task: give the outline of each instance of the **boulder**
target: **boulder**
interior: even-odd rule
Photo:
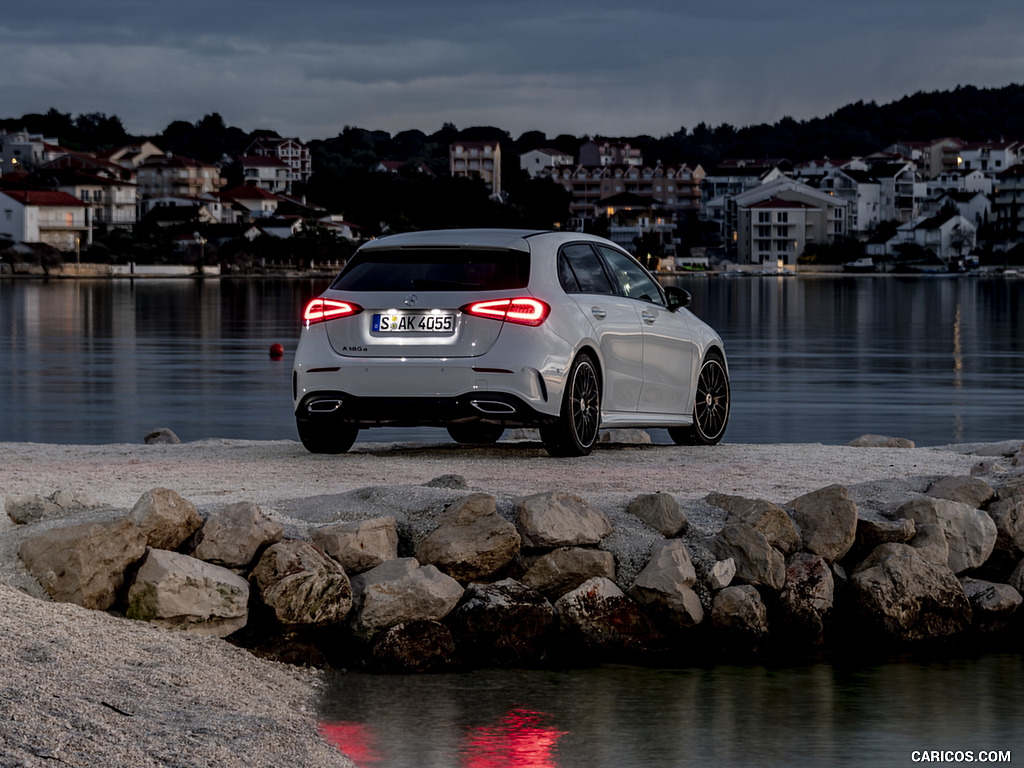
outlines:
[[[198,559],[233,569],[247,569],[261,549],[283,538],[283,526],[266,518],[256,504],[249,502],[238,502],[220,506],[209,514],[195,536],[192,555]]]
[[[595,577],[559,598],[554,605],[561,628],[574,652],[580,648],[609,653],[628,653],[654,650],[662,645],[663,639],[650,618],[608,578]]]
[[[106,610],[114,604],[118,592],[123,585],[126,569],[143,557],[146,551],[146,535],[126,518],[118,521],[86,523],[52,529],[24,541],[19,548],[19,555],[29,571],[55,601],[74,603],[90,609]]]
[[[718,560],[708,569],[705,580],[708,589],[714,592],[729,586],[736,574],[736,567],[735,562],[731,557],[723,560]]]
[[[519,550],[521,539],[514,525],[497,514],[494,496],[477,492],[457,500],[439,517],[439,525],[419,543],[415,556],[420,563],[435,565],[443,572],[460,581],[485,580],[507,566]]]
[[[588,580],[595,577],[602,577],[615,580],[615,559],[611,552],[597,549],[576,547],[567,547],[553,550],[534,559],[520,580],[523,584],[539,592],[550,600],[554,600]]]
[[[857,525],[857,506],[849,497],[848,491],[844,485],[835,484],[804,495],[790,502],[793,512],[793,519],[800,528],[804,549],[820,556],[830,563],[840,560],[852,547],[856,539]]]
[[[997,534],[995,549],[1014,562],[1018,561],[1024,554],[1024,486],[1012,485],[1001,488],[987,508],[987,512],[996,524]]]
[[[711,622],[727,642],[755,646],[766,639],[768,635],[767,609],[757,589],[750,585],[740,585],[724,588],[715,595],[711,615]]]
[[[858,518],[857,522],[855,543],[845,557],[847,561],[858,562],[868,555],[878,546],[884,543],[906,543],[912,539],[916,533],[915,521],[903,518],[894,521],[888,520],[875,520]]]
[[[993,551],[997,536],[996,524],[987,513],[964,503],[929,497],[920,497],[904,503],[896,514],[915,520],[919,524],[937,524],[941,526],[949,547],[948,565],[955,574],[981,566]]]
[[[971,468],[969,473],[973,476],[985,476],[1004,473],[1007,471],[1005,467],[995,459],[986,459],[975,463]]]
[[[395,518],[388,516],[368,520],[328,525],[318,528],[311,533],[311,539],[342,566],[346,573],[351,574],[361,573],[377,566],[384,562],[398,557],[398,536]]]
[[[1012,572],[1008,580],[1009,585],[1024,595],[1024,560],[1021,560]]]
[[[1011,618],[1022,604],[1022,594],[1011,585],[964,577],[959,579],[972,608],[974,626],[981,631],[988,632],[998,631],[1008,627]]]
[[[820,556],[801,552],[793,556],[787,565],[785,586],[779,596],[777,608],[780,621],[787,636],[791,639],[812,645],[822,645],[825,640],[826,629],[834,602],[834,580],[829,564]]]
[[[883,638],[900,642],[942,638],[956,635],[970,626],[972,618],[971,606],[960,583],[948,567],[927,562],[912,546],[891,543],[881,545],[849,579],[849,588],[861,624]]]
[[[651,528],[668,538],[676,537],[685,529],[687,521],[686,515],[674,497],[669,493],[658,492],[637,497],[630,502],[626,511],[638,518]]]
[[[937,565],[947,565],[949,558],[949,545],[941,525],[934,523],[924,523],[919,525],[915,524],[915,536],[908,543],[927,561]]]
[[[445,621],[455,640],[461,657],[476,664],[487,665],[519,665],[539,662],[545,658],[555,621],[555,613],[552,604],[537,591],[511,578],[490,584],[473,583],[468,586],[459,604],[448,616]]]
[[[71,490],[62,489],[45,496],[34,494],[9,496],[5,500],[5,510],[9,518],[17,524],[31,524],[48,518],[62,517],[96,508],[100,505],[88,495]]]
[[[340,623],[347,615],[352,605],[352,592],[349,580],[341,566],[317,546],[306,541],[284,540],[272,545],[264,551],[250,576],[263,603],[270,608],[278,621],[288,627],[322,627]]]
[[[144,437],[144,443],[148,445],[176,445],[182,443],[179,438],[170,428],[159,428],[147,433]]]
[[[664,628],[673,631],[683,630],[703,622],[704,613],[700,600],[693,588],[696,581],[696,574],[685,545],[679,539],[656,542],[652,549],[649,563],[637,577],[627,594]]]
[[[851,447],[894,448],[915,448],[914,441],[904,438],[872,434],[866,434],[852,440],[847,445]]]
[[[792,520],[783,508],[769,501],[762,499],[750,499],[740,496],[712,493],[705,499],[710,503],[730,513],[726,524],[744,523],[763,533],[771,545],[787,556],[800,549],[801,541]]]
[[[973,455],[985,457],[1011,457],[1024,448],[1020,440],[1008,440],[999,442],[984,444],[973,451]]]
[[[767,539],[761,532],[746,524],[731,524],[722,528],[712,540],[711,549],[718,559],[732,558],[736,567],[735,578],[750,585],[766,587],[775,593],[783,587],[785,579],[785,559],[781,553],[770,545]]]
[[[128,518],[146,534],[148,546],[155,549],[176,550],[184,544],[202,525],[203,521],[195,506],[174,491],[164,488],[154,488],[144,493],[130,511]]]
[[[368,640],[378,633],[397,624],[421,620],[440,621],[456,606],[464,591],[458,582],[431,565],[421,565],[413,558],[398,558],[384,563],[352,578],[353,608],[350,617],[355,635],[361,639]]]
[[[979,478],[971,476],[949,476],[936,481],[927,488],[926,494],[933,497],[963,503],[975,508],[980,508],[994,496],[995,492],[988,484]]]
[[[400,623],[385,630],[373,643],[371,654],[378,671],[395,674],[431,672],[445,669],[453,663],[456,655],[456,647],[450,632],[442,623],[430,620],[420,620]]]
[[[522,538],[522,546],[533,548],[550,548],[595,545],[612,532],[612,526],[607,516],[603,511],[572,494],[556,492],[533,494],[517,501],[515,517],[516,525]]]
[[[127,617],[171,629],[178,629],[206,636],[225,637],[245,626],[248,618],[249,585],[245,580],[228,569],[178,553],[150,548],[129,589]]]

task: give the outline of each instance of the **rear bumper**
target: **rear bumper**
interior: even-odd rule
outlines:
[[[399,427],[432,426],[443,427],[453,423],[479,422],[509,426],[537,426],[553,422],[557,417],[539,411],[517,396],[502,392],[476,392],[450,397],[367,397],[339,391],[319,391],[305,394],[296,407],[295,416],[298,423],[339,424],[356,425],[360,427],[390,426]]]

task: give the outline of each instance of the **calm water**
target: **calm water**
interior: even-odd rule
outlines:
[[[1024,662],[1020,655],[996,655],[934,662],[909,662],[847,667],[821,663],[800,667],[721,666],[710,668],[660,669],[617,667],[570,671],[484,671],[462,674],[387,677],[338,674],[322,707],[324,733],[362,768],[651,768],[775,766],[911,766],[914,750],[971,751],[979,763],[981,752],[1009,752],[1013,762],[1024,760]]]
[[[571,671],[493,671],[423,677],[338,676],[323,703],[324,731],[364,768],[495,768],[661,766],[911,766],[913,750],[996,750],[1024,757],[1024,664],[1020,655],[990,655],[972,659],[855,667],[821,664],[779,670],[754,666],[655,670],[619,667]],[[844,443],[867,431],[906,436],[923,445],[1024,438],[1024,281],[847,277],[679,279],[694,295],[693,310],[722,333],[730,356],[734,409],[726,441]],[[0,440],[75,443],[140,442],[146,431],[166,425],[186,441],[205,438],[294,439],[289,374],[302,307],[327,281],[211,280],[57,281],[0,280]],[[447,439],[441,430],[370,430],[369,439]],[[272,361],[267,351],[273,342],[285,345],[285,358]]]
[[[1024,280],[838,277],[800,278],[682,278],[676,281],[694,293],[694,311],[722,333],[730,360],[735,409],[725,439],[730,442],[844,442],[868,431],[908,437],[925,446],[1024,437]],[[290,372],[302,306],[326,285],[327,280],[139,280],[107,281],[0,280],[0,398],[3,402],[0,441],[87,443],[136,442],[153,427],[170,427],[185,441],[205,438],[296,439],[290,400]],[[375,430],[365,433],[364,439],[448,439],[443,430]],[[267,351],[273,342],[285,345],[285,358],[272,361]]]

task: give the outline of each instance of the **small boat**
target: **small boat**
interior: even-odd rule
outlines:
[[[861,257],[854,261],[843,263],[843,271],[854,273],[871,273],[876,271],[876,267],[873,261],[872,257]]]

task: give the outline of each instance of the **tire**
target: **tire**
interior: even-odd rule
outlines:
[[[693,424],[685,427],[671,427],[668,431],[673,442],[678,445],[714,445],[720,442],[725,431],[729,416],[731,400],[729,380],[723,359],[717,352],[710,352],[702,364],[698,379],[694,401]]]
[[[572,363],[567,378],[559,416],[556,422],[540,427],[540,435],[545,448],[552,457],[576,457],[590,454],[597,440],[600,425],[601,405],[600,381],[595,363],[587,353],[581,353]]]
[[[327,425],[310,421],[303,421],[297,420],[297,430],[301,441],[306,450],[315,454],[339,454],[347,452],[352,446],[358,434],[359,427],[347,424],[335,425]]]
[[[447,430],[451,438],[456,442],[462,444],[494,444],[503,436],[505,430],[505,426],[476,422],[468,422],[466,423],[452,424],[448,425]]]

